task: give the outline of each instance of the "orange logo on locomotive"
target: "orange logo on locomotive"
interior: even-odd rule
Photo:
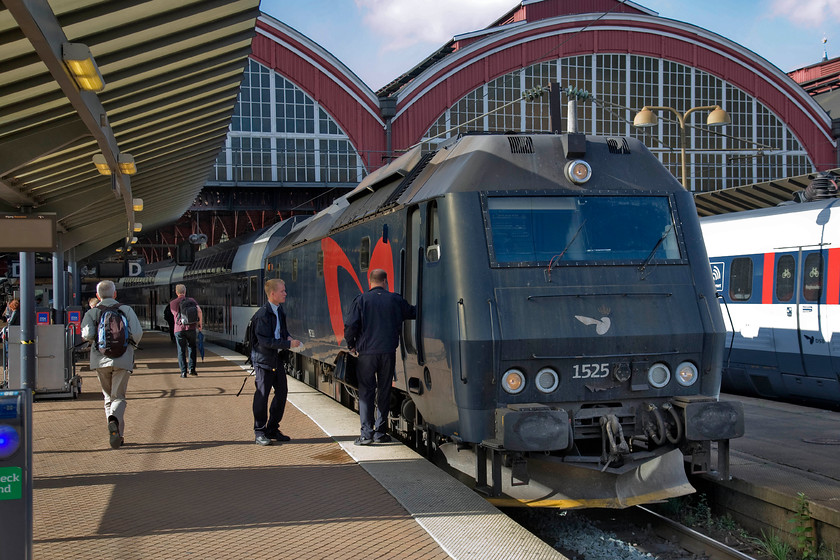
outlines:
[[[331,325],[336,338],[336,343],[340,344],[344,337],[343,312],[341,308],[341,302],[338,285],[338,271],[340,267],[349,273],[361,293],[363,289],[355,270],[343,249],[331,238],[325,238],[320,242],[323,253],[324,280]],[[394,269],[392,249],[390,243],[380,238],[377,242],[371,255],[369,266],[369,270],[381,269],[388,274],[389,290],[394,291]]]

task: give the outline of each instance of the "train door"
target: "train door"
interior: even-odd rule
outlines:
[[[422,276],[422,256],[421,213],[420,208],[415,206],[408,211],[407,215],[406,244],[406,253],[403,258],[404,268],[401,275],[404,283],[402,296],[412,305],[419,305],[419,286]],[[403,340],[407,356],[403,363],[407,364],[412,361],[412,357],[416,357],[416,363],[422,366],[422,357],[418,355],[418,343],[417,324],[420,316],[417,320],[404,321],[403,326]],[[406,366],[406,374],[408,375],[410,369]]]
[[[826,319],[826,307],[823,303],[825,288],[825,266],[822,250],[812,251],[800,251],[800,288],[797,294],[799,298],[798,304],[799,342],[805,374],[812,378],[836,378],[832,370],[830,346],[823,333],[823,329]]]
[[[798,276],[797,254],[777,253],[775,257],[775,266],[773,272],[773,291],[764,295],[767,301],[777,301],[779,305],[772,305],[764,306],[771,310],[772,315],[769,320],[773,333],[773,345],[770,351],[775,351],[775,357],[780,372],[798,375],[803,373],[803,366],[799,341],[798,284]],[[768,270],[765,274],[772,273]]]

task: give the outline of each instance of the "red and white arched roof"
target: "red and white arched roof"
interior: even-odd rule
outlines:
[[[346,134],[357,151],[365,160],[367,169],[381,167],[382,161],[368,161],[372,154],[385,153],[384,121],[381,117],[378,99],[374,92],[340,61],[318,44],[286,25],[263,13],[257,20],[251,58],[280,74],[300,88],[316,101],[337,123]]]
[[[570,56],[598,53],[624,53],[663,58],[700,69],[718,77],[756,98],[780,118],[799,139],[818,169],[833,167],[835,156],[830,131],[830,119],[824,110],[792,80],[778,68],[746,48],[710,31],[686,23],[640,13],[579,14],[550,17],[531,22],[511,19],[511,23],[485,31],[493,32],[477,39],[474,34],[464,36],[463,47],[456,45],[455,51],[424,71],[397,93],[397,113],[393,121],[393,143],[396,150],[417,142],[444,111],[473,90],[498,77],[539,62]]]

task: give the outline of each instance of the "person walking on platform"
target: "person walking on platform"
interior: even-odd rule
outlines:
[[[403,321],[416,318],[416,308],[408,303],[403,297],[387,290],[387,275],[384,270],[376,269],[370,272],[370,290],[356,297],[344,319],[344,337],[351,353],[359,355],[356,370],[359,387],[359,410],[361,425],[361,435],[355,440],[354,445],[368,445],[373,442],[384,443],[392,440],[387,433],[391,386],[395,375],[396,350]],[[374,402],[376,413],[374,425]]]
[[[287,296],[285,282],[280,279],[270,279],[265,282],[264,288],[268,302],[254,314],[251,324],[251,359],[255,372],[255,392],[253,402],[254,430],[256,444],[264,446],[271,445],[272,441],[286,442],[292,439],[280,431],[279,426],[284,414],[288,390],[285,367],[289,357],[288,350],[299,352],[304,347],[300,341],[292,338],[287,329],[285,312],[282,306]],[[273,387],[274,395],[269,406],[269,395]]]
[[[181,377],[186,378],[189,371],[189,375],[196,376],[197,344],[197,333],[203,329],[203,313],[197,302],[192,298],[186,296],[186,285],[178,284],[175,289],[177,297],[169,303],[170,311],[174,317],[174,334],[178,349],[178,359]]]
[[[134,348],[141,340],[143,333],[142,326],[132,308],[117,301],[115,284],[109,280],[103,280],[96,287],[99,305],[91,309],[84,315],[81,326],[82,338],[91,342],[90,359],[90,369],[97,372],[104,397],[104,404],[108,426],[110,447],[117,449],[124,444],[124,421],[127,383],[134,367]],[[118,311],[105,317],[114,316],[114,321],[101,320],[107,311]],[[120,323],[124,326],[122,331],[118,330]]]

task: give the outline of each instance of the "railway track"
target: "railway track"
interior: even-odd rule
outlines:
[[[652,560],[755,560],[753,556],[736,549],[641,506],[621,510],[579,510],[571,511],[506,509],[508,515],[572,560]]]

